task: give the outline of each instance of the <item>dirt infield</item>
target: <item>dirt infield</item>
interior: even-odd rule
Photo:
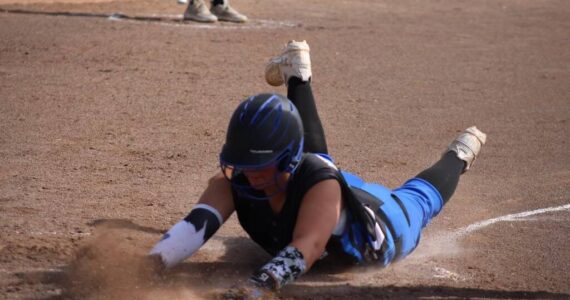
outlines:
[[[570,2],[561,0],[484,0],[480,1],[344,0],[234,0],[233,5],[252,19],[244,25],[222,23],[207,25],[179,21],[183,8],[173,0],[107,1],[0,1],[0,299],[185,299],[214,298],[270,258],[247,238],[234,217],[194,257],[164,276],[147,277],[140,259],[163,232],[186,214],[217,167],[217,159],[230,113],[245,96],[264,91],[286,91],[268,86],[263,79],[264,62],[289,39],[306,39],[312,47],[313,86],[332,153],[339,166],[394,188],[436,160],[458,131],[474,124],[488,133],[488,142],[472,171],[464,175],[455,196],[425,232],[419,247],[410,257],[386,269],[329,267],[322,263],[277,296],[284,299],[488,298],[495,299],[570,299],[570,41]]]

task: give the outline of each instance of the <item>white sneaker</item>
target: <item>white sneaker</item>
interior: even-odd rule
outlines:
[[[299,78],[303,81],[308,81],[312,76],[309,45],[304,41],[296,42],[298,41],[290,41],[283,48],[281,55],[271,58],[268,63],[265,70],[265,78],[268,84],[276,87],[288,82],[289,78],[293,76]]]
[[[212,14],[203,1],[204,0],[194,0],[188,6],[186,10],[183,15],[183,20],[191,20],[201,22],[210,23],[215,22],[218,20],[216,16]]]
[[[486,144],[486,134],[482,132],[474,126],[472,126],[464,130],[448,147],[446,152],[451,151],[456,152],[458,158],[466,162],[466,165],[463,171],[463,173],[467,171],[472,165],[479,154],[481,150],[482,145]]]
[[[177,3],[180,4],[187,4],[188,2],[188,0],[177,0]]]
[[[226,3],[222,5],[214,5],[211,9],[211,13],[213,13],[220,21],[224,21],[240,23],[246,22],[248,19],[246,16],[240,13],[231,7],[226,0]]]

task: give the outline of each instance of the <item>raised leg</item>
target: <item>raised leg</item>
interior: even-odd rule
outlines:
[[[318,113],[310,82],[312,76],[309,45],[304,41],[299,42],[295,41],[290,41],[283,49],[281,54],[270,59],[266,69],[265,78],[270,85],[277,86],[287,84],[287,96],[295,105],[299,111],[303,123],[305,134],[304,152],[328,154],[327,144],[323,128]]]
[[[468,170],[472,165],[476,158],[479,154],[482,146],[486,141],[486,135],[474,126],[467,129],[463,132],[454,140],[453,140],[440,160],[431,167],[419,173],[416,177],[421,178],[431,183],[440,193],[445,203],[451,198],[458,184],[460,175]]]

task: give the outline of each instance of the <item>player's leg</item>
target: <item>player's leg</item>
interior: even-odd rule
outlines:
[[[416,177],[421,178],[431,183],[440,193],[443,199],[444,203],[447,203],[453,194],[458,184],[460,175],[469,169],[478,155],[482,146],[486,141],[486,135],[480,131],[475,127],[468,128],[451,143],[442,157],[438,162],[431,167],[419,173]]]
[[[303,122],[305,143],[304,144],[304,148],[305,152],[328,154],[328,150],[323,127],[319,117],[312,91],[310,81],[303,81],[296,77],[291,77],[288,82],[288,97],[295,105],[298,109]]]
[[[441,195],[443,202],[447,203],[453,194],[458,184],[460,176],[465,166],[465,162],[457,157],[456,153],[449,151],[443,155],[441,159],[432,166],[418,174],[415,178],[420,178],[425,180],[432,184],[438,191]]]
[[[435,164],[393,191],[392,198],[388,203],[392,200],[398,205],[385,205],[380,208],[385,214],[392,228],[395,246],[395,258],[401,258],[412,252],[420,241],[421,231],[442,209],[444,205],[451,197],[458,183],[460,175],[470,168],[486,140],[486,135],[474,127],[467,129],[452,142],[440,160]]]
[[[304,152],[328,154],[327,146],[324,131],[318,113],[310,82],[312,77],[309,45],[304,41],[298,42],[294,41],[290,41],[284,48],[281,55],[271,58],[266,68],[266,79],[269,84],[274,86],[278,86],[283,84],[287,84],[287,96],[295,105],[298,109],[303,123],[305,133]]]

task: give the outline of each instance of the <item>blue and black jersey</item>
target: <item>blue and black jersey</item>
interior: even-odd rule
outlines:
[[[320,181],[331,179],[337,179],[342,187],[343,208],[347,213],[346,221],[337,235],[333,235],[327,246],[327,251],[346,255],[357,262],[376,261],[385,266],[397,259],[406,256],[417,246],[422,228],[442,209],[443,201],[439,192],[428,182],[419,178],[414,178],[406,182],[402,187],[392,190],[380,185],[366,182],[351,173],[341,171],[329,160],[320,155],[305,153],[287,185],[286,199],[282,209],[278,214],[271,209],[268,201],[253,200],[233,189],[234,202],[240,224],[253,240],[269,253],[275,255],[291,243],[299,210],[304,197],[308,190]],[[231,180],[238,185],[248,184],[244,174],[238,174]],[[372,214],[366,213],[367,208]]]

